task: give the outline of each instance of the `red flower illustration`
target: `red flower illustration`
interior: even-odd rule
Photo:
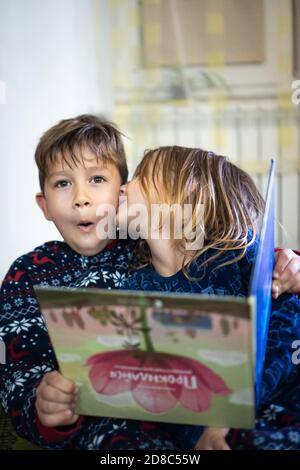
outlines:
[[[195,412],[202,412],[209,409],[213,393],[224,395],[229,394],[230,390],[220,376],[204,365],[193,359],[176,355],[156,352],[152,350],[120,350],[95,354],[88,359],[86,365],[91,366],[89,373],[89,378],[93,387],[97,393],[105,395],[115,395],[130,392],[135,401],[143,408],[152,413],[161,413],[172,410],[178,402],[184,407]]]

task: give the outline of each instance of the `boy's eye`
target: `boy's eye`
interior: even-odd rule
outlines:
[[[105,181],[105,178],[101,176],[97,175],[95,176],[94,176],[89,180],[92,182],[97,184],[101,183]]]
[[[70,183],[69,181],[65,180],[60,180],[56,182],[55,181],[54,187],[57,188],[63,188],[67,187]]]

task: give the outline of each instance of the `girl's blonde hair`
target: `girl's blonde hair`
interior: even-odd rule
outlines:
[[[147,200],[149,208],[153,202],[180,205],[191,204],[192,214],[191,232],[196,233],[196,213],[198,205],[202,204],[203,212],[204,242],[199,250],[187,253],[185,247],[190,238],[186,231],[180,240],[173,240],[174,248],[184,254],[183,264],[184,272],[188,274],[187,268],[194,259],[210,249],[216,249],[216,254],[207,258],[206,263],[213,260],[225,251],[236,250],[240,252],[234,259],[219,266],[223,266],[239,260],[243,257],[248,246],[253,243],[257,232],[257,222],[264,209],[264,201],[250,176],[245,172],[227,160],[227,158],[201,149],[175,146],[167,146],[146,151],[134,174],[139,179],[142,190]],[[140,240],[137,251],[141,268],[151,263],[151,254],[145,240]]]

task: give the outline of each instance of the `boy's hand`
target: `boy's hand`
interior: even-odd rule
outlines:
[[[36,408],[38,416],[42,424],[47,427],[51,427],[71,425],[76,422],[79,416],[75,414],[74,409],[78,395],[78,391],[74,382],[64,377],[58,371],[52,371],[52,372],[45,374],[37,389],[36,396]]]
[[[205,429],[205,430],[196,445],[194,450],[230,450],[230,449],[225,440],[225,438],[229,430],[228,428],[217,428],[209,427]]]
[[[275,254],[275,266],[273,274],[272,293],[273,298],[276,299],[280,295],[285,292],[300,294],[300,257],[291,250],[289,249],[285,249],[280,251]]]

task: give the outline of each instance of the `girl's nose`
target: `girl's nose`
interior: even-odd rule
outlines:
[[[127,184],[123,184],[120,188],[120,197],[123,196],[127,196]]]

